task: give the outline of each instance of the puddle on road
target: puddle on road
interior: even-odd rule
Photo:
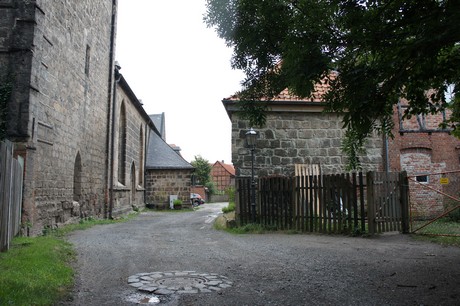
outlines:
[[[126,299],[126,301],[139,304],[146,305],[151,305],[158,304],[161,302],[158,296],[147,295],[136,293],[129,295]]]

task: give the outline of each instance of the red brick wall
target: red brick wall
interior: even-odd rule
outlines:
[[[219,163],[215,163],[212,168],[211,171],[211,176],[214,183],[218,191],[225,191],[228,187],[232,185],[232,177],[230,173]]]
[[[439,182],[441,175],[432,175],[435,173],[458,170],[460,169],[460,140],[449,134],[448,132],[439,130],[438,126],[442,119],[442,115],[428,116],[424,119],[424,128],[433,132],[420,131],[419,121],[423,119],[422,117],[418,122],[415,115],[409,120],[404,120],[400,126],[399,116],[396,108],[394,115],[395,127],[393,131],[394,139],[389,139],[388,150],[390,171],[407,171],[408,175],[414,177],[417,175],[425,174],[429,174],[429,182],[421,184],[410,182],[410,198],[413,216],[432,216],[441,213],[444,209],[444,196],[423,186],[428,186],[455,196],[459,193],[459,188],[455,178],[451,181],[449,186],[441,186]]]

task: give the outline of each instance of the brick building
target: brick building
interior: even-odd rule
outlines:
[[[235,182],[235,170],[233,165],[224,163],[224,161],[217,161],[212,165],[210,174],[217,191],[223,194],[229,187],[233,187]]]
[[[405,170],[411,178],[410,183],[410,198],[413,217],[431,217],[443,213],[450,204],[450,200],[441,193],[434,190],[459,198],[460,168],[460,140],[450,134],[450,130],[440,128],[439,124],[448,117],[449,111],[435,115],[413,116],[409,119],[403,119],[404,111],[407,107],[407,101],[402,100],[395,106],[393,116],[395,124],[393,131],[394,139],[387,140],[388,146],[387,157],[389,161],[387,170],[394,171]],[[448,184],[440,184],[441,177],[448,178]]]
[[[210,195],[210,200],[213,202],[225,202],[229,201],[229,197],[227,192],[229,188],[233,187],[234,189],[235,183],[235,169],[232,164],[227,164],[222,161],[216,161],[211,167],[211,171],[210,175],[216,189],[214,194]]]

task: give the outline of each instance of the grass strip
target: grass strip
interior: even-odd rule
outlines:
[[[0,254],[0,305],[51,305],[56,301],[65,297],[68,293],[73,285],[74,273],[70,265],[71,261],[75,258],[75,254],[71,244],[62,239],[51,236],[31,237],[20,237],[13,239],[11,247],[8,252]]]
[[[71,224],[55,230],[45,229],[43,236],[35,237],[15,237],[8,252],[0,253],[0,305],[54,305],[58,302],[67,298],[74,284],[74,272],[71,265],[77,256],[72,245],[64,239],[68,233],[77,230],[84,230],[96,225],[110,224],[124,222],[133,218],[139,214],[134,213],[125,217],[114,220],[102,219],[82,219],[79,223]]]

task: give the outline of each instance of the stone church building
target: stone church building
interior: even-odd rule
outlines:
[[[152,133],[159,133],[119,70],[115,60],[115,42],[117,22],[117,0],[88,0],[66,1],[28,0],[0,0],[0,103],[0,124],[6,128],[2,136],[15,144],[15,155],[23,157],[25,162],[22,217],[23,223],[29,225],[30,234],[39,234],[46,226],[51,228],[87,217],[116,217],[144,204],[145,185],[144,172],[148,143]]]
[[[0,41],[0,77],[2,84],[10,83],[12,90],[7,106],[7,138],[15,143],[17,154],[24,157],[25,165],[23,200],[23,220],[32,224],[33,234],[45,227],[67,222],[73,217],[102,216],[110,214],[108,193],[111,140],[108,132],[111,126],[114,79],[114,64],[116,17],[116,1],[109,0],[95,1],[88,0],[59,2],[42,0],[32,1],[9,0],[0,2],[0,26],[2,35]]]

